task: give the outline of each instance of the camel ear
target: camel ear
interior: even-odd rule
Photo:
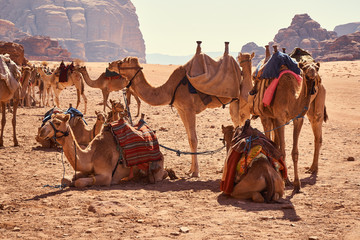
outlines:
[[[252,51],[251,58],[249,59],[253,59],[255,55],[254,51],[253,53]]]
[[[316,70],[319,71],[320,65],[320,63],[318,62],[314,65],[316,65]]]
[[[71,116],[70,114],[66,114],[64,118],[64,122],[70,121],[69,120]]]
[[[99,112],[96,110],[95,111],[95,115],[98,115]]]

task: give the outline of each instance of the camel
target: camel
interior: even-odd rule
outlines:
[[[117,121],[122,118],[127,118],[128,114],[127,111],[124,106],[120,101],[112,100],[110,99],[111,106],[111,110],[108,114],[106,122],[108,123],[112,122]]]
[[[205,105],[198,94],[191,94],[188,89],[188,84],[179,84],[186,75],[186,69],[182,66],[178,67],[170,76],[167,82],[158,87],[153,87],[145,78],[144,74],[137,58],[135,57],[127,57],[127,58],[109,63],[108,70],[117,72],[126,79],[124,86],[128,86],[137,96],[147,103],[153,106],[167,105],[171,103],[177,110],[186,130],[191,151],[192,152],[196,153],[198,143],[196,131],[196,115],[208,108],[215,108],[223,106],[226,104],[230,103],[230,114],[235,126],[241,125],[241,121],[245,121],[246,117],[240,120],[239,111],[240,113],[241,100],[232,102],[231,98],[211,96],[211,101],[209,104]],[[191,167],[188,173],[193,177],[200,177],[198,161],[196,154],[192,154],[192,160]],[[243,80],[243,83],[249,83],[251,86],[251,78]]]
[[[223,143],[225,144],[226,148],[226,150],[227,154],[231,146],[231,142],[233,135],[234,131],[234,127],[235,126],[231,125],[226,126],[222,125],[222,132],[224,137],[223,138]]]
[[[40,101],[42,100],[43,104],[43,106],[51,106],[49,105],[50,93],[53,99],[52,83],[55,82],[55,73],[54,71],[49,75],[45,73],[42,67],[36,67],[36,72],[40,75],[41,81],[43,84],[43,92],[42,97]]]
[[[76,71],[68,71],[67,80],[66,82],[60,82],[59,79],[59,73],[60,71],[58,67],[51,75],[46,75],[42,68],[38,68],[38,72],[41,76],[44,82],[45,88],[48,93],[49,85],[50,85],[54,93],[55,97],[55,102],[56,106],[60,108],[59,96],[62,90],[66,88],[66,87],[75,86],[77,90],[77,103],[76,107],[77,109],[80,103],[80,95],[81,95],[84,101],[84,114],[86,114],[87,108],[87,99],[84,93],[84,83],[82,74]]]
[[[296,79],[292,74],[286,73],[280,78],[277,88],[273,97],[271,105],[264,109],[260,116],[263,124],[264,130],[269,137],[270,131],[274,128],[274,141],[279,147],[285,159],[285,124],[294,118],[293,125],[293,141],[292,156],[294,167],[294,193],[300,192],[300,182],[298,172],[298,142],[303,120],[302,116],[307,115],[311,123],[315,139],[315,148],[313,162],[308,172],[315,173],[318,169],[318,159],[322,138],[322,122],[327,119],[325,104],[325,89],[321,84],[318,72],[320,64],[313,62],[300,62],[299,66],[302,71],[302,81],[299,86]],[[317,88],[316,95],[311,94]],[[274,48],[275,53],[278,50]]]
[[[139,173],[139,169],[136,166],[131,169],[126,167],[122,164],[118,164],[120,153],[114,137],[111,131],[110,127],[103,128],[101,132],[95,137],[85,149],[81,148],[75,138],[72,130],[69,124],[70,115],[66,114],[53,114],[51,119],[40,129],[39,137],[43,139],[55,138],[63,148],[64,154],[75,171],[75,175],[70,185],[79,188],[95,185],[102,186],[109,186],[113,184],[118,184],[123,179],[129,177],[132,171],[135,174]],[[163,158],[161,161],[153,162],[151,164],[151,170],[147,173],[151,182],[157,182],[162,180],[167,177],[167,173],[163,167]],[[63,182],[71,182],[68,180],[63,180]]]
[[[81,117],[74,117],[69,120],[69,125],[70,125],[74,135],[79,145],[84,146],[88,146],[92,139],[94,139],[97,134],[99,134],[105,122],[106,116],[105,118],[105,113],[100,111],[95,111],[95,112],[97,119],[92,128],[90,128],[86,125]]]
[[[251,199],[255,202],[261,203],[275,201],[279,200],[284,194],[284,181],[281,175],[287,172],[283,168],[277,172],[272,164],[273,158],[281,156],[280,151],[276,148],[275,143],[269,140],[266,136],[256,129],[250,128],[250,120],[247,120],[244,126],[235,130],[231,125],[226,127],[222,126],[226,145],[229,149],[225,163],[221,185],[221,190],[226,194],[238,199]],[[246,141],[250,136],[256,139],[250,150],[244,150],[246,147]],[[275,160],[283,166],[286,165],[281,161]],[[246,160],[247,164],[243,164]]]
[[[82,147],[86,147],[97,134],[99,134],[105,122],[106,116],[105,118],[105,113],[101,111],[95,111],[96,117],[97,119],[93,126],[90,128],[86,125],[82,117],[83,116],[75,116],[71,117],[69,121],[69,125],[73,131],[75,137],[78,142]],[[38,142],[44,147],[51,147],[56,145],[54,141],[52,140],[45,140],[40,138],[39,135],[41,127],[39,127],[38,130],[38,134],[35,139]],[[52,113],[55,114],[57,113]]]
[[[84,79],[88,86],[101,89],[103,96],[103,111],[105,111],[105,108],[108,107],[110,108],[107,101],[110,93],[114,91],[118,91],[124,88],[127,85],[124,85],[124,81],[120,81],[121,75],[120,77],[116,79],[112,77],[106,77],[106,76],[105,72],[100,75],[96,80],[92,80],[90,77],[86,68],[86,66],[80,66],[82,67],[77,67],[75,70],[80,72],[83,76]],[[135,117],[138,117],[140,113],[140,108],[141,102],[138,96],[136,96],[134,92],[130,89],[126,89],[126,97],[128,105],[130,105],[131,100],[131,96],[135,96],[134,97],[137,103],[138,108],[137,109],[137,113]]]
[[[13,140],[14,146],[19,146],[19,144],[16,135],[16,118],[17,108],[19,104],[20,100],[24,98],[27,88],[28,83],[30,76],[30,72],[29,68],[23,68],[23,77],[24,79],[22,85],[19,81],[21,77],[21,73],[20,69],[10,58],[8,54],[4,55],[0,55],[0,100],[2,111],[1,129],[0,142],[0,147],[3,147],[3,137],[4,129],[6,122],[6,105],[12,98],[13,102],[13,116],[12,120],[13,132]]]

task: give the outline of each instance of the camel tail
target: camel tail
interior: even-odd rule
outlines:
[[[326,107],[325,105],[324,108],[324,122],[326,122],[329,118],[327,114]]]

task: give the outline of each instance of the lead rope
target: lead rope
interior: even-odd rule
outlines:
[[[126,89],[123,89],[123,93],[124,101],[128,116],[130,124],[131,124],[132,127],[133,125],[131,115],[129,107],[126,96]]]

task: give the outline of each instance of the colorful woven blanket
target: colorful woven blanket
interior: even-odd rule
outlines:
[[[132,126],[122,118],[118,121],[110,123],[114,137],[117,139],[125,166],[130,167],[132,166],[150,162],[162,160],[162,155],[160,151],[158,141],[154,131],[147,125],[145,121],[141,119],[135,126]]]

